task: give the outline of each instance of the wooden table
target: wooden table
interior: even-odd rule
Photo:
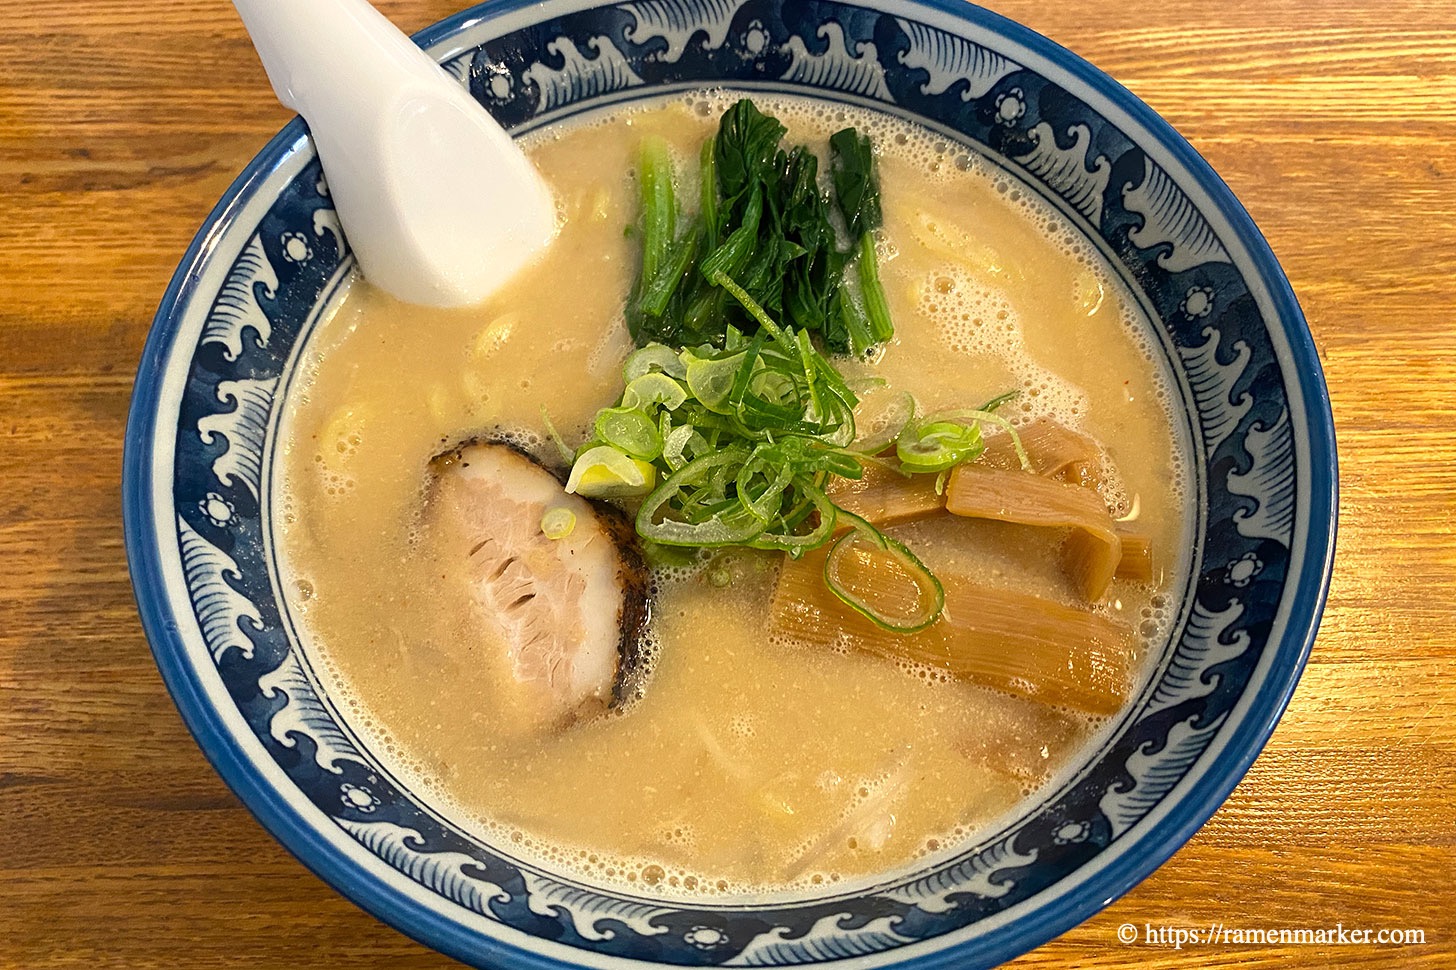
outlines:
[[[1342,528],[1334,585],[1312,662],[1274,739],[1226,805],[1172,861],[1104,913],[1017,962],[1029,967],[1456,967],[1456,437],[1456,5],[1444,0],[998,1],[993,6],[1083,54],[1138,93],[1191,140],[1240,196],[1282,260],[1307,314],[1327,370],[1341,444]],[[273,842],[222,784],[189,739],[159,679],[137,621],[124,560],[118,489],[122,429],[135,364],[160,293],[199,222],[238,170],[285,120],[232,10],[224,0],[0,0],[0,763],[0,968],[441,967],[453,964],[378,923],[332,892]],[[1118,926],[1194,928],[1220,922],[1228,926],[1422,928],[1425,946],[1122,946]],[[379,6],[412,30],[452,12],[452,0],[390,0]]]

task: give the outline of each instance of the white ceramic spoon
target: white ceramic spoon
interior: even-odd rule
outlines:
[[[343,227],[364,275],[376,286],[407,302],[433,306],[461,306],[480,302],[549,244],[556,231],[556,212],[550,190],[507,134],[461,86],[365,0],[234,0],[280,101],[306,118]]]

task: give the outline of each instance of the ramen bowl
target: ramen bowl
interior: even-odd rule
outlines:
[[[524,133],[592,109],[701,86],[807,96],[908,118],[986,160],[1058,209],[1122,278],[1146,312],[1172,375],[1193,463],[1193,539],[1172,631],[1142,688],[1069,777],[1029,799],[1014,819],[912,872],[775,897],[703,900],[605,888],[538,864],[455,824],[390,770],[316,678],[279,577],[270,501],[281,401],[317,322],[333,305],[355,265],[305,127],[295,120],[250,164],[207,219],[164,295],[141,362],[126,439],[124,490],[127,547],[138,604],[158,664],[184,718],[216,769],[274,836],[320,876],[381,920],[467,964],[512,968],[787,965],[848,961],[855,966],[986,967],[1014,957],[1084,920],[1151,873],[1208,819],[1256,757],[1289,700],[1315,635],[1328,583],[1335,535],[1336,460],[1328,398],[1307,326],[1273,254],[1228,189],[1180,136],[1116,82],[1040,36],[969,4],[881,0],[865,5],[799,0],[650,0],[619,4],[492,2],[425,29],[416,39],[508,128]]]

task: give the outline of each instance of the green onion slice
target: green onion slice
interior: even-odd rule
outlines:
[[[735,483],[737,495],[744,508],[751,514],[763,521],[766,527],[771,524],[783,506],[783,495],[794,477],[794,469],[786,462],[774,462],[764,454],[761,445],[739,469]],[[757,480],[761,480],[764,485],[756,488]]]
[[[994,413],[993,409],[1015,396],[1017,392],[1014,391],[994,399],[982,408],[972,409],[961,409],[939,412],[926,418],[926,422],[971,421],[991,423],[999,427],[1009,435],[1023,471],[1033,471],[1033,467],[1019,435],[1012,424],[1006,418]]]
[[[626,497],[650,493],[656,482],[656,468],[648,462],[634,458],[609,445],[598,445],[585,450],[574,462],[565,491],[598,498]]]
[[[686,400],[688,395],[680,382],[660,372],[650,372],[630,381],[627,385],[622,396],[622,407],[644,411],[649,405],[660,405],[668,410],[675,410]]]
[[[684,455],[684,451],[696,433],[693,425],[682,425],[672,429],[664,438],[662,457],[672,471],[677,471],[687,464],[687,459]]]
[[[568,537],[574,530],[577,520],[575,514],[570,509],[562,507],[553,507],[543,514],[541,522],[541,530],[549,539],[558,540]]]
[[[939,472],[976,457],[985,449],[978,424],[960,424],[954,421],[931,421],[917,425],[912,423],[897,440],[896,451],[903,467],[910,472]]]
[[[880,531],[861,517],[839,508],[838,514],[851,522],[856,528],[835,542],[825,562],[823,573],[826,586],[844,603],[883,629],[898,633],[913,633],[927,628],[939,618],[944,608],[944,588],[936,577],[904,544]],[[868,553],[877,563],[875,590],[864,590],[851,583],[841,570],[848,556],[856,552]]]
[[[792,513],[785,517],[781,532],[773,533],[766,531],[754,539],[752,544],[755,548],[784,550],[797,559],[804,552],[820,547],[830,539],[837,525],[838,509],[823,491],[811,485],[800,483],[799,489],[809,500],[803,513],[797,515]],[[809,532],[796,535],[792,530],[808,518],[808,513],[817,512],[819,516],[818,524]]]
[[[599,410],[594,426],[597,436],[604,442],[635,458],[650,461],[661,454],[663,440],[656,423],[641,411],[630,407],[616,407]]]
[[[726,357],[714,358],[700,358],[695,355],[690,358],[687,365],[686,380],[688,388],[696,399],[708,410],[721,414],[734,414],[730,399],[736,374],[743,358],[744,353],[736,353]]]
[[[655,370],[673,378],[682,379],[686,377],[686,366],[679,353],[664,345],[656,343],[651,343],[628,356],[623,369],[625,379],[629,383]]]

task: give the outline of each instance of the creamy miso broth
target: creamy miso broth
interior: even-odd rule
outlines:
[[[632,348],[621,314],[636,269],[634,156],[644,134],[666,137],[686,167],[732,97],[699,95],[587,117],[528,136],[527,147],[557,193],[563,228],[545,258],[484,307],[450,312],[400,305],[356,278],[337,312],[318,325],[287,403],[274,496],[283,511],[278,535],[289,601],[319,674],[369,746],[446,817],[521,856],[562,866],[588,880],[671,894],[733,895],[856,881],[951,851],[984,832],[1071,768],[1106,719],[959,680],[937,666],[769,636],[765,623],[781,553],[727,549],[698,567],[654,574],[650,625],[623,705],[555,730],[528,729],[503,694],[499,633],[470,611],[456,560],[467,537],[437,534],[424,525],[432,456],[468,438],[506,438],[551,462],[542,409],[574,447],[596,412],[621,394],[621,363]],[[847,375],[886,381],[871,397],[907,390],[927,409],[975,406],[1011,388],[1022,392],[1001,412],[1020,425],[1047,416],[1101,443],[1107,505],[1149,537],[1161,568],[1152,584],[1118,580],[1097,610],[1136,629],[1144,655],[1166,636],[1187,538],[1187,470],[1168,381],[1136,305],[1095,252],[1059,214],[984,160],[924,130],[870,113],[781,98],[756,100],[790,126],[789,140],[818,144],[849,123],[875,138],[886,218],[879,236],[881,271],[897,335],[868,360],[837,361]],[[932,567],[1076,606],[1078,599],[1059,561],[1060,532],[944,517],[892,529]]]

